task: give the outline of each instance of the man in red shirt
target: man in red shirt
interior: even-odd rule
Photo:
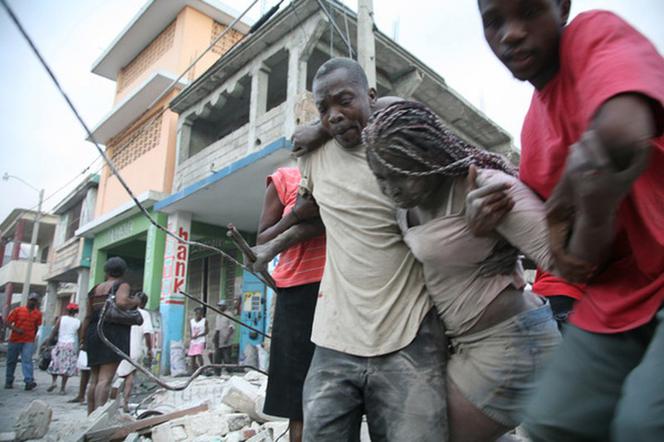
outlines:
[[[577,229],[581,220],[570,217],[578,207],[593,214],[588,234],[579,243],[566,245],[577,258],[598,264],[596,274],[582,286],[548,275],[540,275],[534,289],[549,295],[562,295],[577,299],[563,342],[528,409],[525,426],[533,441],[616,440],[662,440],[664,433],[664,333],[662,305],[664,301],[664,196],[664,61],[650,42],[622,19],[607,11],[586,11],[566,26],[571,0],[478,0],[486,38],[492,50],[517,79],[528,81],[536,88],[522,131],[520,178],[545,200],[550,208],[552,247],[560,246],[556,239],[566,240],[567,226],[555,222],[569,220],[568,228]]]
[[[33,293],[28,296],[27,306],[20,306],[11,311],[8,316],[6,325],[11,331],[8,347],[7,358],[5,390],[13,388],[14,374],[19,354],[21,355],[21,363],[25,385],[25,390],[32,390],[38,385],[34,382],[32,357],[34,352],[35,343],[35,339],[38,328],[42,323],[42,315],[39,309],[40,298],[38,294]]]

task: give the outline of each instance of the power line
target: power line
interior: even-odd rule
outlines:
[[[185,240],[180,237],[159,224],[139,201],[120,174],[115,165],[106,154],[97,141],[91,130],[80,114],[63,88],[48,64],[44,59],[32,40],[8,4],[6,0],[0,0],[3,6],[14,23],[51,79],[57,89],[66,102],[71,111],[84,129],[90,140],[94,145],[119,182],[137,206],[145,218],[156,228],[180,243],[200,247],[217,252],[225,258],[251,273],[268,286],[272,286],[261,275],[257,274],[250,268],[234,258],[224,251],[216,247],[195,241]],[[234,23],[242,17],[256,4],[258,0],[256,0],[227,28],[222,33],[222,34],[228,31]]]

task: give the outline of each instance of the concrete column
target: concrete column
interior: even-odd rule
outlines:
[[[82,321],[86,314],[87,310],[87,294],[89,290],[90,270],[87,268],[81,268],[78,270],[77,283],[77,290],[75,298],[75,302],[79,305],[79,318]]]
[[[12,249],[11,260],[18,260],[20,256],[20,252],[22,241],[23,243],[26,221],[23,219],[19,219],[16,224],[16,228],[13,240],[13,245]]]
[[[266,112],[267,108],[268,85],[270,68],[261,63],[256,67],[252,73],[251,84],[248,141],[249,152],[253,151],[256,145],[256,127],[258,118]]]
[[[5,286],[5,304],[3,307],[3,318],[7,318],[8,314],[9,314],[14,290],[14,285],[12,282],[8,282]]]
[[[56,317],[57,299],[57,293],[58,283],[54,281],[47,281],[46,293],[42,301],[41,309],[43,317],[42,320],[42,330],[40,336],[41,336],[39,344],[41,344],[41,341],[50,334]]]
[[[0,266],[1,268],[4,264],[4,259],[6,248],[7,243],[8,241],[4,238],[0,238]]]
[[[93,241],[93,248],[91,254],[90,272],[89,285],[91,287],[104,281],[105,277],[103,268],[106,261],[108,259],[107,252],[103,250],[99,250]]]
[[[160,368],[162,374],[170,374],[170,348],[171,342],[183,340],[184,334],[185,312],[184,297],[179,294],[180,290],[186,291],[186,286],[189,252],[189,246],[179,242],[169,235],[165,242],[165,248],[163,256],[163,271],[162,275],[160,304],[161,322],[162,348]],[[191,213],[178,212],[169,216],[167,226],[169,231],[176,233],[179,237],[186,240],[190,239],[191,227]]]
[[[306,80],[307,62],[301,60],[301,48],[294,44],[289,50],[287,82],[287,111],[284,126],[284,133],[286,137],[290,137],[294,131],[296,126],[306,122],[296,122],[295,108],[298,97],[306,90]]]
[[[370,87],[376,87],[375,47],[375,41],[373,28],[374,24],[373,13],[373,0],[358,0],[358,31],[357,40],[358,54],[358,61],[366,73]]]
[[[176,167],[187,159],[189,158],[189,154],[191,142],[191,135],[192,127],[193,123],[186,118],[182,119],[182,117],[179,122],[177,127],[176,144]]]
[[[148,229],[145,257],[143,290],[149,297],[147,307],[150,311],[159,309],[163,265],[166,237],[165,233],[151,224]],[[168,215],[162,213],[155,213],[155,219],[161,225],[166,227]]]
[[[18,260],[20,256],[20,250],[23,239],[25,228],[25,220],[19,219],[16,224],[16,228],[14,234],[11,258],[11,260]],[[5,305],[3,311],[3,317],[6,318],[9,312],[12,302],[12,298],[15,288],[13,282],[8,282],[5,287]]]
[[[85,225],[94,219],[94,214],[96,202],[97,194],[97,187],[92,187],[87,190],[85,198],[82,205],[81,213],[79,221],[79,227]]]

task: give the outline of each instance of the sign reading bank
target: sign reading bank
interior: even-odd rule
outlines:
[[[178,241],[171,236],[167,236],[164,257],[164,262],[162,282],[161,303],[168,304],[182,304],[185,298],[178,292],[186,290],[186,283],[188,264],[188,259],[189,245]],[[177,213],[169,217],[168,226],[168,230],[177,234],[178,237],[186,241],[190,239],[191,215],[189,214]]]

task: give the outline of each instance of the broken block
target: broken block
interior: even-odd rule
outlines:
[[[33,400],[21,413],[18,417],[14,426],[15,438],[20,441],[31,439],[39,439],[45,436],[51,422],[52,414],[52,409],[46,402],[39,400]]]

